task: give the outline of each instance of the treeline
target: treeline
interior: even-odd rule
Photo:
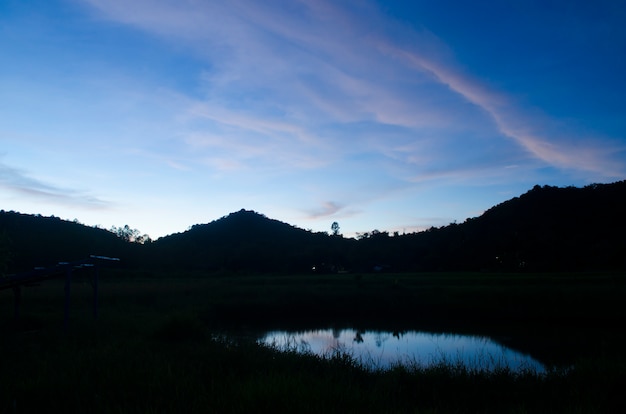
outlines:
[[[456,271],[557,271],[626,270],[626,225],[621,217],[626,209],[626,180],[612,184],[594,184],[583,188],[536,186],[528,192],[492,208],[479,217],[422,232],[402,235],[376,231],[361,234],[357,240],[322,232],[311,232],[266,217],[253,211],[242,210],[207,224],[196,225],[186,231],[143,244],[132,241],[149,241],[135,230],[123,227],[114,232],[49,217],[33,216],[4,211],[0,213],[0,251],[8,251],[10,269],[20,269],[61,260],[70,260],[90,254],[110,255],[122,258],[126,266],[151,270],[190,270],[210,272],[315,272]]]
[[[489,209],[480,217],[468,219],[463,224],[454,224],[421,232],[398,237],[390,237],[385,233],[379,233],[364,240],[364,246],[360,249],[363,257],[379,257],[378,261],[388,263],[400,270],[447,270],[550,271],[618,270],[626,268],[626,224],[622,218],[626,207],[626,180],[611,184],[595,184],[580,188],[572,187],[562,188],[547,186],[536,186],[528,192]]]
[[[73,261],[83,259],[93,254],[119,257],[129,264],[138,265],[140,245],[127,242],[123,238],[108,230],[86,226],[75,221],[66,221],[54,216],[50,217],[2,211],[0,213],[0,253],[0,260],[4,262],[5,272],[10,273],[30,270],[34,267],[54,265],[60,261]]]
[[[149,263],[160,268],[175,269],[183,267],[189,269],[208,271],[265,272],[298,272],[309,271],[317,262],[338,261],[334,254],[345,249],[351,243],[331,237],[325,233],[313,233],[266,217],[253,211],[241,210],[208,224],[194,226],[186,232],[172,235],[162,238],[148,246],[146,252]]]

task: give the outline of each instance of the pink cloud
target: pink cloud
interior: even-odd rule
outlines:
[[[432,33],[404,27],[377,10],[375,3],[362,3],[346,6],[329,1],[267,2],[240,0],[229,2],[179,2],[171,0],[140,0],[129,2],[118,0],[84,0],[108,17],[184,43],[210,64],[211,71],[198,76],[206,90],[206,98],[192,106],[189,115],[207,119],[240,131],[226,137],[220,146],[227,147],[226,139],[241,140],[239,151],[247,156],[274,157],[296,164],[317,166],[333,152],[350,153],[357,141],[361,150],[382,146],[356,137],[346,138],[351,143],[333,141],[317,130],[321,126],[369,122],[406,128],[410,131],[436,130],[437,140],[445,140],[449,132],[464,128],[488,135],[495,131],[508,138],[531,157],[561,169],[588,172],[610,177],[622,176],[624,166],[612,160],[617,152],[624,150],[607,138],[581,135],[578,131],[555,128],[556,122],[540,111],[520,106],[513,97],[492,88],[460,67],[454,59],[452,50]],[[410,163],[429,163],[429,154],[405,153]],[[262,150],[241,131],[265,137]],[[435,134],[414,134],[414,140],[434,139]],[[405,145],[389,152],[410,151],[410,147]],[[387,143],[389,137],[381,135],[378,142]]]
[[[607,140],[596,137],[586,137],[576,136],[564,137],[558,133],[547,137],[540,131],[549,129],[548,124],[555,123],[544,115],[530,116],[514,104],[512,99],[503,94],[491,90],[470,76],[457,71],[451,63],[446,65],[411,51],[403,50],[387,44],[380,44],[381,49],[392,55],[400,57],[409,64],[429,71],[440,82],[486,112],[502,134],[514,140],[532,155],[553,166],[569,169],[581,169],[612,177],[619,177],[624,173],[622,165],[610,161],[611,154],[624,150]]]
[[[326,201],[319,206],[315,209],[309,211],[308,218],[315,219],[332,216],[336,214],[342,210],[345,206],[342,205],[336,202],[330,201]]]

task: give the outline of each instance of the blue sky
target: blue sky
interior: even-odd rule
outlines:
[[[234,0],[230,1],[188,0],[4,0],[0,5],[0,209],[55,216],[107,228],[127,224],[155,238],[184,230],[193,224],[206,223],[243,208],[313,231],[328,231],[335,220],[346,236],[371,230],[411,232],[480,215],[485,209],[529,190],[533,185],[578,186],[626,179],[626,3],[620,1],[519,1],[485,2],[416,1]]]

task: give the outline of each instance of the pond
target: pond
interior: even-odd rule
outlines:
[[[529,356],[508,348],[486,337],[452,334],[439,334],[414,331],[398,332],[360,331],[352,329],[333,330],[328,329],[295,332],[275,331],[266,333],[258,342],[274,346],[280,349],[294,349],[301,352],[308,352],[322,356],[329,356],[338,351],[348,353],[364,366],[373,369],[384,369],[398,363],[410,366],[416,364],[425,367],[442,363],[455,365],[461,362],[466,368],[492,371],[499,368],[508,368],[514,371],[531,370],[541,374],[547,369],[542,364]]]

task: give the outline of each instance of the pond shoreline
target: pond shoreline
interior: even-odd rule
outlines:
[[[100,313],[96,322],[91,312],[93,293],[90,285],[72,284],[71,310],[68,330],[63,329],[63,282],[52,282],[24,290],[22,320],[14,324],[11,292],[0,296],[0,355],[5,355],[0,372],[0,412],[43,412],[249,412],[263,409],[286,412],[486,412],[624,412],[621,381],[626,370],[624,350],[624,280],[615,278],[576,285],[581,275],[557,275],[542,282],[535,274],[503,279],[507,275],[448,275],[420,274],[352,277],[270,276],[223,277],[113,278],[102,277],[100,287]],[[444,363],[429,368],[399,367],[380,373],[367,372],[348,355],[339,353],[328,358],[275,350],[249,341],[229,342],[212,337],[217,332],[259,333],[269,327],[304,326],[315,323],[332,328],[423,330],[434,333],[448,330],[496,338],[507,346],[533,355],[541,362],[552,360],[557,353],[569,369],[549,371],[546,376],[528,372],[518,374],[506,369],[490,373],[474,372],[466,367]],[[490,309],[497,313],[490,319],[473,318]]]
[[[437,334],[414,331],[387,332],[381,331],[364,331],[352,329],[317,329],[301,331],[275,331],[267,332],[256,342],[287,352],[293,351],[321,356],[327,356],[339,352],[347,353],[358,361],[368,370],[388,369],[398,365],[412,366],[417,365],[425,368],[447,362],[455,365],[462,364],[469,369],[476,370],[492,371],[500,369],[508,369],[514,372],[530,370],[540,374],[546,372],[546,367],[531,357],[508,348],[486,337],[443,333]]]

